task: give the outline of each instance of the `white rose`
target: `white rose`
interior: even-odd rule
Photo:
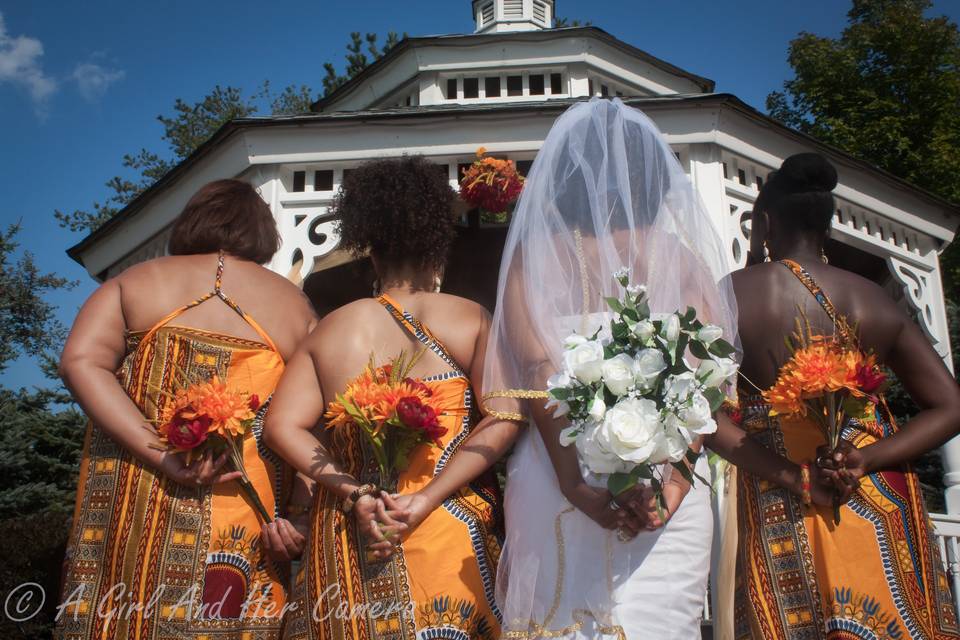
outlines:
[[[634,363],[634,373],[641,386],[647,387],[651,387],[658,377],[667,367],[661,350],[650,348],[641,351],[636,355]]]
[[[606,412],[606,406],[602,396],[599,394],[593,398],[589,404],[588,409],[588,413],[594,420],[598,422],[602,420]]]
[[[560,433],[559,439],[561,446],[565,447],[575,443],[580,433],[581,425],[574,425],[564,428]]]
[[[636,323],[632,330],[634,334],[642,343],[647,344],[656,332],[655,326],[648,320],[644,319]]]
[[[627,398],[621,400],[607,411],[604,421],[597,430],[598,446],[626,461],[636,464],[646,463],[651,455],[661,446],[664,435],[660,420],[660,414],[655,403],[648,399]]]
[[[692,433],[699,435],[705,435],[713,433],[717,430],[717,425],[712,415],[709,401],[700,393],[695,392],[689,402],[679,410],[678,417],[683,428]]]
[[[632,465],[619,457],[604,447],[599,433],[602,426],[598,425],[592,428],[587,428],[582,435],[576,439],[576,446],[583,465],[592,472],[596,474],[608,474],[629,471]]]
[[[634,369],[635,364],[633,358],[626,354],[621,353],[603,362],[601,367],[602,371],[602,379],[607,388],[616,396],[624,396],[630,387],[634,386],[635,382]]]
[[[565,338],[564,343],[564,348],[569,350],[574,348],[579,345],[583,344],[587,342],[587,338],[577,333],[573,333]]]
[[[547,390],[556,389],[564,389],[572,387],[572,379],[566,372],[560,372],[554,374],[547,379]]]
[[[718,387],[727,381],[737,373],[738,369],[738,365],[732,360],[728,358],[717,358],[703,361],[698,367],[696,377],[709,387]]]
[[[674,421],[668,419],[663,428],[663,436],[660,440],[659,445],[652,455],[650,462],[654,464],[661,464],[669,462],[678,462],[684,459],[689,446],[688,442],[681,430],[674,423]]]
[[[586,384],[591,384],[599,380],[602,374],[601,367],[604,359],[603,346],[599,341],[593,340],[580,343],[564,352],[565,370],[567,374],[575,377],[580,381]]]
[[[723,330],[718,326],[709,324],[702,327],[696,334],[696,339],[704,343],[708,346],[723,336]]]
[[[692,372],[688,372],[676,375],[669,376],[665,385],[664,394],[667,399],[683,402],[697,389],[697,382]]]
[[[669,343],[673,343],[678,340],[680,331],[680,317],[675,313],[666,317],[663,321],[661,332],[662,337]]]

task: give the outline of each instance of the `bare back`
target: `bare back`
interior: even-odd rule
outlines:
[[[427,377],[448,372],[452,367],[431,350],[423,350],[423,345],[401,327],[388,310],[375,299],[365,299],[348,304],[325,317],[308,339],[308,346],[314,362],[324,399],[328,402],[344,390],[348,382],[359,374],[372,356],[377,363],[383,363],[403,352],[408,354],[423,351],[411,374],[418,377]],[[456,296],[434,293],[396,294],[395,299],[403,309],[431,331],[475,385],[479,385],[489,317],[485,309],[476,303]]]
[[[161,257],[133,267],[116,278],[120,291],[120,304],[126,327],[131,332],[148,330],[172,312],[214,291],[218,258],[217,254]],[[286,361],[315,322],[315,316],[308,300],[301,290],[281,276],[251,262],[226,256],[221,285],[224,295],[256,321],[273,341]],[[255,340],[262,339],[253,327],[233,309],[215,297],[182,312],[170,323]]]
[[[735,272],[732,277],[739,308],[739,332],[744,354],[741,370],[744,376],[761,389],[769,388],[774,382],[779,369],[790,356],[783,339],[796,331],[796,320],[802,310],[815,331],[829,336],[834,333],[833,322],[808,289],[787,266],[777,262],[770,262]],[[919,329],[878,285],[851,272],[832,267],[817,261],[807,261],[802,264],[837,310],[857,331],[862,348],[874,352],[881,362],[885,362],[895,369],[909,366],[911,359],[920,358],[936,367],[939,359]],[[746,388],[756,391],[747,383]]]

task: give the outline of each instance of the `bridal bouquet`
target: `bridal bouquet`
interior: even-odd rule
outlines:
[[[158,431],[165,450],[185,453],[188,465],[195,455],[211,452],[215,459],[227,450],[232,468],[242,474],[238,481],[242,489],[253,504],[259,515],[268,523],[272,520],[247,474],[243,461],[243,438],[250,429],[260,405],[259,396],[230,390],[215,376],[207,381],[200,381],[178,388],[165,408]]]
[[[422,381],[407,376],[417,359],[416,355],[408,360],[402,351],[399,356],[384,366],[375,366],[372,359],[363,372],[348,385],[345,391],[329,404],[325,416],[328,420],[327,428],[353,427],[359,429],[370,445],[378,464],[381,477],[381,486],[388,485],[398,472],[407,468],[412,451],[421,444],[441,445],[441,439],[448,431],[440,424],[439,417],[443,413],[430,387]]]
[[[722,328],[699,321],[695,308],[666,315],[651,314],[645,287],[629,284],[629,270],[621,269],[614,275],[624,292],[621,298],[607,298],[611,318],[592,337],[573,333],[565,339],[564,369],[549,379],[547,392],[556,417],[566,415],[571,423],[560,435],[563,446],[576,445],[582,464],[591,472],[605,478],[614,497],[647,479],[657,496],[658,509],[664,508],[662,466],[669,463],[693,483],[692,466],[698,455],[689,448],[696,438],[713,432],[718,428],[712,416],[725,400],[724,388],[739,369],[731,358],[734,348],[722,338]],[[685,358],[688,353],[700,361],[696,368]]]
[[[477,150],[477,159],[464,172],[460,182],[460,195],[465,202],[494,214],[503,213],[519,196],[524,184],[524,178],[519,174],[514,161],[485,157],[486,149],[482,147]]]
[[[770,416],[781,415],[787,417],[812,417],[823,432],[831,452],[838,447],[843,429],[851,419],[872,419],[879,396],[889,385],[885,374],[877,364],[873,354],[866,354],[851,340],[844,341],[838,336],[815,335],[802,315],[797,321],[797,331],[786,341],[792,352],[790,360],[782,367],[774,385],[762,395],[771,406]],[[840,523],[839,505],[834,506],[834,521]]]

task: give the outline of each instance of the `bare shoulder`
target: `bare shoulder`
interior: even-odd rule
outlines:
[[[472,300],[451,294],[439,293],[435,297],[436,309],[444,312],[457,314],[462,319],[472,318],[481,321],[490,317],[489,312],[480,304]]]
[[[185,270],[193,266],[195,261],[194,256],[163,256],[132,265],[113,278],[122,285],[130,283],[140,283],[144,281],[168,279],[171,272]]]

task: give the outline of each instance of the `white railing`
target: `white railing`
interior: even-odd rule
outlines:
[[[934,529],[935,536],[942,560],[952,591],[955,606],[960,610],[960,516],[944,514],[930,514]]]

